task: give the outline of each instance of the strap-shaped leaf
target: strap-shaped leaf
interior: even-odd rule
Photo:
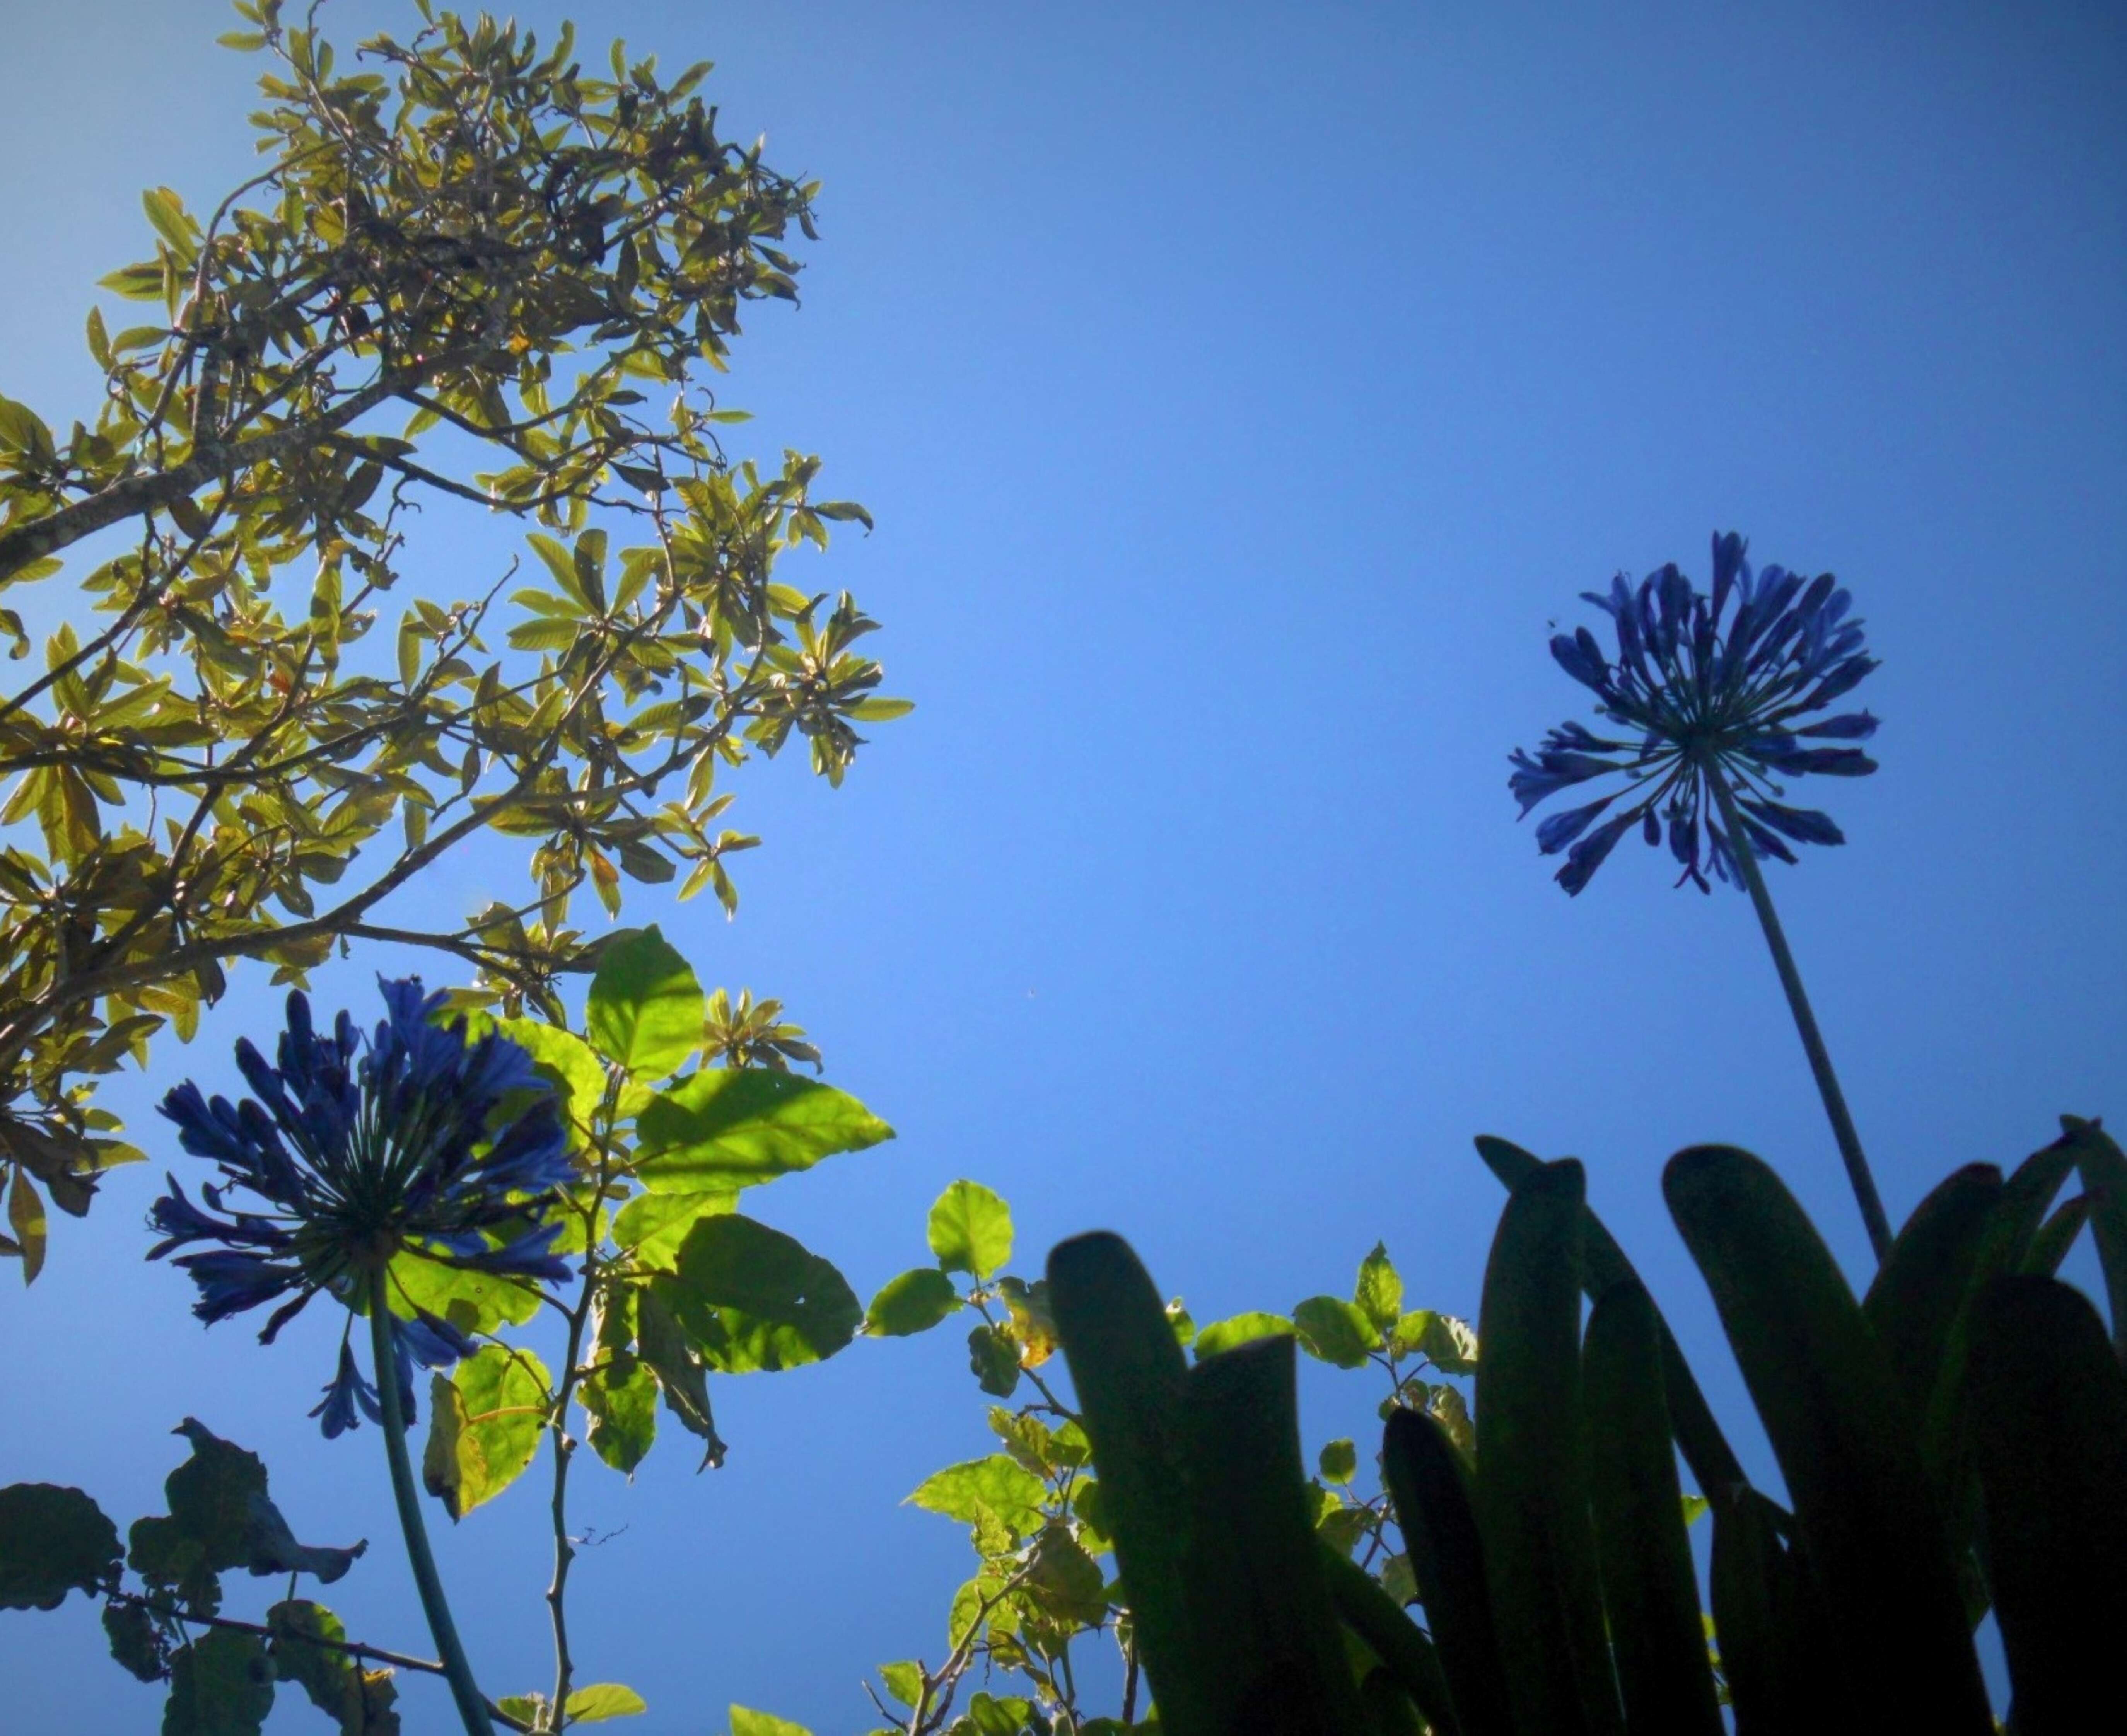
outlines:
[[[1747,1481],[1665,1321],[1661,1325],[1665,1388],[1676,1440],[1701,1492],[1711,1497],[1716,1490]],[[1631,1261],[1593,1211],[1584,1207],[1582,1261],[1584,1288],[1591,1302],[1618,1282],[1638,1279]],[[1495,1136],[1480,1135],[1475,1142],[1480,1157],[1509,1192],[1542,1162],[1523,1148]]]
[[[1462,1736],[1511,1736],[1514,1728],[1494,1624],[1483,1550],[1466,1471],[1441,1424],[1425,1413],[1400,1408],[1390,1414],[1384,1436],[1383,1471]]]
[[[1583,1454],[1580,1336],[1585,1181],[1580,1164],[1570,1158],[1543,1166],[1516,1185],[1497,1228],[1484,1280],[1479,1332],[1481,1350],[1476,1378],[1476,1509],[1498,1642],[1517,1728],[1551,1736],[1604,1735],[1622,1729],[1603,1620]]]
[[[1736,1736],[1808,1736],[1815,1731],[1810,1710],[1822,1705],[1821,1690],[1829,1674],[1828,1659],[1809,1654],[1797,1629],[1804,1593],[1799,1565],[1777,1532],[1773,1504],[1756,1492],[1739,1484],[1716,1497],[1712,1504],[1714,1525],[1709,1592],[1722,1667],[1735,1719]]]
[[[1975,1305],[1970,1369],[1973,1442],[1985,1505],[1989,1562],[2020,1736],[2099,1729],[2105,1719],[2096,1709],[2118,1703],[2116,1651],[2127,1625],[2127,1388],[2095,1309],[2079,1292],[2050,1278],[2012,1275],[1993,1280]]]
[[[1067,1240],[1052,1251],[1047,1265],[1052,1306],[1098,1473],[1103,1518],[1114,1540],[1120,1574],[1132,1613],[1135,1641],[1167,1729],[1178,1736],[1223,1736],[1212,1720],[1208,1690],[1197,1667],[1184,1588],[1188,1489],[1181,1418],[1187,1368],[1158,1292],[1126,1242],[1111,1233],[1097,1232]]]
[[[1968,1561],[1978,1522],[1979,1494],[1972,1466],[1967,1417],[1969,1300],[1994,1276],[2024,1268],[2033,1256],[2051,1204],[2075,1166],[2076,1143],[2066,1136],[2026,1157],[2007,1178],[1993,1211],[1978,1256],[1969,1273],[1968,1301],[1954,1313],[1943,1343],[1933,1392],[1928,1400],[1920,1435],[1922,1462],[1945,1520],[1951,1550],[1961,1563]]]
[[[2063,1117],[2066,1141],[2073,1145],[2089,1206],[2089,1222],[2105,1280],[2112,1323],[2112,1340],[2117,1357],[2127,1364],[2127,1157],[2096,1123]]]
[[[1183,1404],[1191,1498],[1186,1578],[1190,1611],[1220,1731],[1277,1731],[1281,1736],[1343,1736],[1360,1728],[1364,1716],[1324,1578],[1301,1454],[1292,1337],[1277,1335],[1200,1361],[1189,1374]]]
[[[1340,1550],[1323,1543],[1318,1545],[1329,1592],[1338,1617],[1367,1645],[1438,1736],[1460,1736],[1451,1693],[1435,1647],[1375,1578]],[[1376,1708],[1377,1690],[1363,1692],[1371,1712]],[[1381,1703],[1391,1715],[1396,1710],[1395,1701],[1384,1698]]]
[[[1923,1199],[1897,1235],[1862,1303],[1863,1312],[1909,1409],[1912,1426],[1918,1427],[1932,1398],[1953,1322],[1971,1293],[1973,1280],[2005,1190],[2000,1171],[1994,1165],[1972,1164],[1955,1171]]]
[[[1627,1724],[1631,1731],[1674,1733],[1674,1736],[1722,1736],[1723,1728],[1710,1668],[1664,1389],[1659,1316],[1642,1285],[1629,1280],[1606,1290],[1587,1321],[1583,1366],[1590,1495],[1605,1605]]]
[[[1664,1191],[1673,1215],[1710,1289],[1794,1502],[1796,1526],[1820,1585],[1839,1658],[1835,1691],[1864,1724],[1989,1736],[1993,1725],[1942,1524],[1921,1474],[1920,1455],[1881,1350],[1831,1256],[1780,1180],[1760,1160],[1729,1147],[1698,1147],[1677,1154],[1665,1171]]]

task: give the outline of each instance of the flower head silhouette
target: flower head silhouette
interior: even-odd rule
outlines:
[[[1732,532],[1713,536],[1712,594],[1701,594],[1673,563],[1632,585],[1620,574],[1608,594],[1582,594],[1611,617],[1617,647],[1614,660],[1588,627],[1553,637],[1550,650],[1562,669],[1597,695],[1600,715],[1626,734],[1618,740],[1568,721],[1547,732],[1536,755],[1516,749],[1509,784],[1523,815],[1563,789],[1614,776],[1621,785],[1594,800],[1546,817],[1537,829],[1541,853],[1568,852],[1557,882],[1577,896],[1624,834],[1637,825],[1651,845],[1666,840],[1686,881],[1710,891],[1706,872],[1741,887],[1731,830],[1740,824],[1757,854],[1796,861],[1788,843],[1837,844],[1845,838],[1829,815],[1784,804],[1782,779],[1807,774],[1856,777],[1875,771],[1876,763],[1852,743],[1874,736],[1878,721],[1866,710],[1816,717],[1875,669],[1848,593],[1827,573],[1811,580],[1774,565],[1753,573],[1744,539]]]
[[[161,1106],[187,1152],[218,1163],[224,1180],[201,1185],[197,1205],[173,1175],[149,1222],[161,1235],[150,1259],[201,1242],[214,1245],[175,1256],[200,1290],[193,1312],[208,1323],[278,1300],[259,1337],[267,1343],[321,1290],[353,1308],[372,1306],[391,1260],[404,1251],[457,1268],[538,1281],[566,1279],[569,1269],[551,1250],[561,1225],[538,1221],[548,1195],[575,1178],[551,1092],[521,1047],[495,1032],[469,1042],[464,1021],[433,1023],[446,1000],[412,978],[381,982],[387,1013],[366,1039],[343,1010],[328,1034],[315,1029],[306,996],[291,991],[274,1067],[246,1039],[235,1045],[238,1066],[255,1095],[233,1105],[187,1081],[168,1093]],[[413,1361],[438,1367],[473,1351],[474,1343],[448,1321],[418,1308],[391,1322],[400,1393],[410,1414]],[[357,1410],[381,1421],[379,1399],[343,1340],[337,1371],[315,1411],[328,1437],[355,1425]]]

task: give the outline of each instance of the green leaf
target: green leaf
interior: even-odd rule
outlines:
[[[1180,1451],[1188,1368],[1157,1290],[1128,1245],[1113,1234],[1099,1232],[1073,1237],[1053,1248],[1046,1265],[1053,1309],[1097,1468],[1101,1530],[1114,1541],[1120,1577],[1128,1588],[1136,1645],[1157,1687],[1164,1725],[1182,1733],[1217,1729],[1214,1691],[1198,1669],[1198,1629],[1191,1614],[1192,1578],[1186,1552],[1191,1479]]]
[[[1104,1621],[1108,1605],[1105,1578],[1100,1568],[1063,1525],[1051,1524],[1044,1528],[1029,1558],[1027,1589],[1035,1604],[1054,1620],[1069,1625],[1094,1627]],[[1016,1723],[1007,1727],[1003,1736],[1018,1736],[1022,1727]]]
[[[1838,1266],[1798,1205],[1769,1166],[1735,1148],[1699,1146],[1677,1154],[1665,1170],[1664,1195],[1709,1289],[1792,1497],[1801,1541],[1826,1605],[1833,1665],[1852,1686],[1854,1715],[1864,1724],[1987,1735],[1992,1722],[1939,1513],[1929,1495],[1911,1425],[1881,1351]],[[1480,1462],[1485,1459],[1483,1372],[1480,1371]],[[1499,1352],[1487,1326],[1485,1367]]]
[[[168,1679],[169,1644],[153,1617],[142,1604],[107,1601],[102,1616],[110,1653],[116,1662],[141,1682],[154,1682]]]
[[[1198,1363],[1190,1373],[1184,1396],[1182,1449],[1189,1468],[1188,1552],[1202,1648],[1200,1664],[1221,1708],[1210,1727],[1223,1730],[1248,1728],[1266,1705],[1279,1708],[1272,1725],[1295,1736],[1354,1731],[1362,1725],[1355,1686],[1332,1602],[1315,1524],[1318,1509],[1301,1464],[1297,1417],[1294,1341],[1274,1336]],[[1112,1474],[1097,1435],[1095,1459],[1104,1480]]]
[[[338,1721],[343,1736],[398,1736],[400,1719],[393,1708],[398,1691],[389,1670],[366,1670],[346,1652],[326,1642],[345,1640],[344,1625],[331,1611],[308,1600],[287,1600],[271,1606],[266,1618],[273,1636],[267,1648],[278,1678],[300,1683],[315,1706]]]
[[[775,1068],[704,1069],[656,1099],[637,1118],[637,1133],[642,1152],[636,1173],[648,1188],[661,1192],[727,1191],[766,1183],[784,1174],[807,1169],[827,1156],[863,1149],[893,1137],[893,1130],[854,1098],[830,1086]]]
[[[874,1296],[865,1314],[865,1332],[872,1336],[911,1336],[931,1329],[964,1305],[949,1275],[936,1267],[916,1268],[890,1280]]]
[[[577,1388],[579,1398],[591,1419],[585,1439],[602,1460],[616,1470],[630,1475],[655,1441],[658,1384],[651,1370],[634,1355],[621,1352],[584,1379]]]
[[[986,1322],[971,1329],[967,1340],[970,1367],[982,1391],[1000,1398],[1008,1398],[1016,1390],[1022,1369],[1019,1347],[1008,1330]]]
[[[1408,1549],[1409,1563],[1452,1695],[1462,1736],[1514,1736],[1514,1727],[1492,1610],[1484,1554],[1468,1475],[1462,1460],[1439,1423],[1428,1415],[1398,1407],[1388,1417],[1383,1444],[1383,1475]]]
[[[914,1660],[902,1660],[879,1666],[878,1673],[889,1696],[900,1703],[912,1709],[917,1706],[922,1694],[924,1671],[921,1663]]]
[[[274,1695],[274,1667],[261,1639],[253,1634],[217,1628],[173,1653],[170,1691],[161,1727],[163,1736],[257,1736],[272,1709]]]
[[[965,1179],[955,1181],[941,1194],[931,1209],[927,1227],[928,1244],[944,1271],[964,1273],[982,1282],[1000,1270],[1010,1258],[1014,1237],[1010,1209],[1000,1197],[983,1185]]]
[[[1402,1315],[1395,1323],[1391,1346],[1401,1355],[1419,1354],[1443,1373],[1457,1374],[1472,1373],[1477,1365],[1478,1342],[1476,1332],[1461,1319],[1431,1310],[1419,1310]]]
[[[702,1469],[721,1466],[727,1449],[717,1433],[706,1385],[704,1366],[663,1299],[646,1287],[637,1293],[637,1351],[656,1378],[669,1411],[693,1434],[706,1444]]]
[[[1447,1682],[1432,1641],[1406,1616],[1394,1592],[1376,1582],[1342,1553],[1325,1546],[1319,1557],[1338,1615],[1376,1656],[1436,1731],[1447,1736],[1459,1729]],[[1402,1578],[1409,1578],[1407,1563]]]
[[[1612,1733],[1622,1729],[1604,1638],[1583,1455],[1580,1342],[1584,1176],[1580,1164],[1570,1159],[1540,1166],[1514,1187],[1496,1232],[1484,1279],[1480,1329],[1486,1351],[1477,1373],[1477,1510],[1500,1653],[1518,1726],[1531,1730]]]
[[[1259,1312],[1248,1312],[1206,1326],[1197,1331],[1193,1345],[1194,1354],[1199,1361],[1259,1338],[1295,1332],[1295,1322],[1283,1316]]]
[[[363,1549],[311,1548],[298,1544],[268,1495],[266,1468],[255,1455],[218,1437],[189,1417],[176,1430],[190,1441],[192,1454],[164,1482],[169,1516],[142,1518],[130,1528],[129,1561],[152,1588],[174,1595],[195,1615],[211,1615],[220,1605],[220,1573],[239,1567],[260,1576],[306,1572],[329,1582],[343,1575]]]
[[[168,244],[182,265],[189,267],[198,256],[193,226],[185,215],[180,196],[168,187],[143,191],[142,205],[150,223],[162,239]]]
[[[2078,1291],[2051,1278],[2013,1275],[1994,1279],[1974,1303],[1970,1353],[1973,1446],[1983,1495],[1988,1568],[2014,1693],[2016,1728],[2033,1732],[2091,1729],[2091,1689],[2103,1694],[2109,1660],[2127,1623],[2127,1387],[2095,1308]]]
[[[2088,1201],[2088,1221],[2106,1288],[2106,1298],[2112,1317],[2112,1336],[2116,1356],[2127,1364],[2127,1157],[2106,1132],[2095,1123],[2063,1116],[2065,1141],[2073,1147]]]
[[[831,1356],[849,1343],[863,1317],[862,1307],[836,1268],[788,1236],[740,1214],[701,1218],[683,1243],[672,1275],[652,1280],[651,1292],[666,1302],[677,1322],[710,1367],[728,1373],[773,1371],[800,1366]]]
[[[1348,1369],[1363,1366],[1379,1342],[1380,1333],[1365,1312],[1352,1303],[1325,1295],[1309,1298],[1296,1306],[1293,1319],[1300,1346],[1316,1358]]]
[[[1377,1242],[1360,1267],[1352,1300],[1382,1336],[1394,1328],[1401,1313],[1404,1289],[1402,1280],[1388,1257],[1384,1244]]]
[[[1356,1473],[1357,1459],[1355,1444],[1351,1439],[1339,1439],[1326,1444],[1318,1454],[1318,1470],[1325,1482],[1339,1486],[1348,1483]]]
[[[1969,1291],[2005,1190],[2000,1170],[1992,1165],[1973,1164],[1956,1171],[1930,1192],[1897,1232],[1862,1303],[1862,1310],[1916,1422],[1925,1417],[1938,1381],[1953,1326]]]
[[[524,1324],[539,1310],[538,1287],[524,1280],[458,1268],[404,1248],[391,1261],[389,1269],[392,1311],[400,1317],[410,1317],[416,1308],[442,1317],[468,1334],[494,1332],[505,1324]]]
[[[703,1039],[707,1003],[693,970],[654,925],[615,938],[603,948],[588,999],[586,1031],[599,1052],[647,1083],[669,1077],[700,1052]]]
[[[77,1488],[38,1483],[13,1485],[0,1489],[0,1609],[56,1608],[69,1589],[92,1593],[118,1579],[121,1551],[116,1527],[93,1500]]]
[[[47,1215],[42,1199],[32,1183],[27,1169],[19,1166],[15,1169],[7,1202],[9,1223],[21,1257],[25,1285],[35,1281],[45,1262],[47,1243]]]
[[[1031,1535],[1040,1525],[1047,1491],[1042,1480],[1004,1454],[993,1454],[984,1458],[961,1463],[931,1474],[907,1499],[907,1503],[964,1523],[974,1524],[985,1511],[994,1515],[1019,1538]]]
[[[1642,1285],[1627,1282],[1607,1291],[1589,1316],[1583,1354],[1589,1479],[1603,1589],[1619,1689],[1631,1729],[1676,1732],[1680,1736],[1723,1736],[1724,1729],[1707,1649],[1664,1390],[1659,1318]]]
[[[1665,1384],[1679,1445],[1701,1490],[1708,1490],[1746,1481],[1741,1466],[1715,1420],[1692,1371],[1665,1322],[1663,1327]],[[1631,1263],[1594,1213],[1583,1207],[1583,1291],[1592,1303],[1614,1282],[1638,1276]],[[1510,1142],[1491,1135],[1479,1135],[1474,1142],[1480,1158],[1509,1191],[1528,1174],[1542,1166],[1540,1159]]]
[[[732,1736],[812,1736],[811,1732],[798,1724],[733,1704],[728,1708]]]
[[[595,1683],[573,1691],[565,1703],[565,1713],[571,1722],[590,1723],[616,1717],[638,1715],[647,1710],[647,1703],[635,1690],[618,1683]]]
[[[432,1378],[430,1427],[422,1467],[426,1490],[442,1501],[454,1521],[500,1493],[527,1469],[535,1456],[552,1400],[552,1382],[538,1358],[527,1350],[489,1346],[460,1362],[448,1378],[438,1373]]]
[[[679,1250],[698,1220],[735,1211],[738,1196],[733,1190],[704,1193],[647,1193],[637,1196],[622,1209],[614,1219],[613,1234],[618,1246],[632,1252],[637,1263],[647,1269],[671,1270],[676,1261]]]
[[[491,1030],[517,1043],[530,1055],[539,1074],[555,1087],[558,1108],[567,1122],[580,1133],[590,1127],[604,1100],[608,1083],[605,1065],[585,1040],[557,1026],[533,1019],[501,1019],[476,1011],[466,1014],[468,1039],[475,1039]]]

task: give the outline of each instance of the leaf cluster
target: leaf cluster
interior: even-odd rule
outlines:
[[[951,1600],[943,1658],[931,1665],[913,1658],[882,1665],[869,1691],[879,1713],[906,1736],[1044,1736],[1065,1729],[1117,1736],[1140,1716],[1139,1658],[1132,1598],[1116,1576],[1107,1491],[1096,1473],[1082,1411],[1051,1381],[1060,1340],[1050,1279],[1028,1280],[1007,1271],[1014,1242],[1010,1208],[991,1190],[964,1179],[950,1185],[931,1207],[926,1231],[935,1264],[906,1271],[881,1288],[866,1311],[868,1333],[910,1336],[964,1312],[978,1317],[967,1337],[970,1371],[986,1395],[1005,1401],[1027,1389],[1016,1407],[993,1402],[987,1412],[995,1450],[932,1474],[908,1497],[911,1504],[967,1525],[978,1566]],[[1360,1265],[1351,1298],[1312,1296],[1286,1315],[1251,1312],[1198,1328],[1178,1298],[1160,1310],[1163,1332],[1179,1353],[1192,1349],[1199,1362],[1259,1340],[1293,1341],[1315,1359],[1344,1369],[1373,1369],[1386,1382],[1381,1414],[1415,1407],[1437,1417],[1471,1450],[1471,1413],[1457,1379],[1476,1368],[1477,1335],[1452,1315],[1404,1309],[1404,1282],[1380,1244]],[[1352,1441],[1325,1443],[1305,1492],[1305,1521],[1319,1541],[1400,1603],[1416,1595],[1385,1492],[1356,1487],[1359,1466]],[[1094,1713],[1078,1687],[1073,1646],[1097,1634],[1120,1648],[1126,1674],[1117,1716]],[[1001,1689],[962,1691],[973,1678]]]
[[[62,584],[83,597],[37,648],[17,608],[0,608],[0,628],[31,673],[0,698],[0,1160],[9,1181],[8,1252],[34,1277],[47,1240],[45,1203],[85,1212],[98,1172],[139,1155],[92,1105],[92,1086],[168,1026],[186,1039],[244,958],[293,982],[350,941],[390,939],[452,953],[506,1013],[560,1011],[557,977],[594,965],[597,945],[571,925],[572,900],[586,886],[611,916],[628,879],[737,903],[729,859],[758,840],[728,825],[718,772],[803,737],[815,772],[839,783],[862,742],[859,727],[902,714],[861,643],[875,625],[849,596],[806,595],[774,576],[779,558],[866,513],[817,494],[818,460],[793,452],[770,469],[727,456],[718,433],[735,419],[697,380],[721,367],[748,303],[795,298],[793,234],[811,235],[815,192],[721,135],[697,66],[670,78],[615,46],[604,72],[586,71],[567,28],[549,45],[516,26],[429,11],[410,40],[379,35],[348,59],[274,0],[243,0],[234,46],[263,56],[258,174],[202,213],[164,187],[144,196],[154,253],[103,280],[145,322],[120,328],[92,310],[86,338],[106,384],[96,419],[59,433],[29,406],[0,396],[0,593]],[[407,594],[411,531],[424,507],[455,500],[523,521],[529,582],[511,570],[454,600]],[[525,842],[532,886],[440,930],[396,925],[388,901],[449,851],[490,830]],[[748,1005],[724,1040],[734,1057],[812,1060],[801,1036]]]
[[[73,1590],[102,1601],[102,1621],[113,1659],[140,1681],[168,1685],[162,1728],[170,1736],[256,1736],[273,1706],[278,1682],[292,1683],[347,1736],[398,1736],[393,1664],[435,1672],[438,1666],[348,1641],[339,1619],[321,1604],[294,1595],[299,1575],[329,1584],[344,1576],[366,1547],[336,1548],[300,1544],[268,1492],[267,1471],[257,1457],[188,1418],[175,1431],[187,1438],[192,1454],[165,1481],[168,1513],[136,1521],[122,1556],[116,1528],[91,1497],[75,1488],[32,1483],[0,1488],[0,1608],[54,1608]],[[222,1615],[223,1575],[240,1568],[253,1578],[288,1578],[288,1593],[254,1622]]]

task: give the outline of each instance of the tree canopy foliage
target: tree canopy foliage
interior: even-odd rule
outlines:
[[[585,73],[566,27],[549,46],[514,26],[431,12],[409,40],[379,35],[343,65],[314,27],[256,0],[229,45],[265,56],[257,174],[202,213],[164,187],[143,196],[154,253],[102,280],[140,324],[88,311],[86,341],[106,383],[99,409],[61,433],[29,406],[1,396],[0,627],[26,674],[0,706],[0,1157],[9,1170],[10,1252],[33,1277],[45,1247],[45,1201],[85,1213],[100,1170],[135,1156],[92,1090],[168,1024],[188,1038],[241,958],[294,982],[348,942],[386,939],[441,949],[471,967],[476,999],[560,1016],[556,976],[590,967],[597,944],[570,921],[585,882],[612,914],[626,877],[737,901],[726,859],[756,840],[726,825],[718,770],[804,736],[814,771],[839,783],[861,742],[857,726],[901,714],[858,642],[874,627],[850,597],[807,596],[773,578],[778,556],[865,510],[816,495],[817,458],[787,451],[778,469],[727,454],[719,428],[745,419],[708,389],[750,302],[796,299],[792,231],[812,238],[816,190],[721,135],[697,65],[670,79],[615,45],[604,76]],[[445,929],[398,919],[392,896],[452,849],[489,830],[529,845],[530,896],[495,901]],[[414,532],[424,506],[458,500],[523,521],[526,558],[454,598],[427,594]]]

